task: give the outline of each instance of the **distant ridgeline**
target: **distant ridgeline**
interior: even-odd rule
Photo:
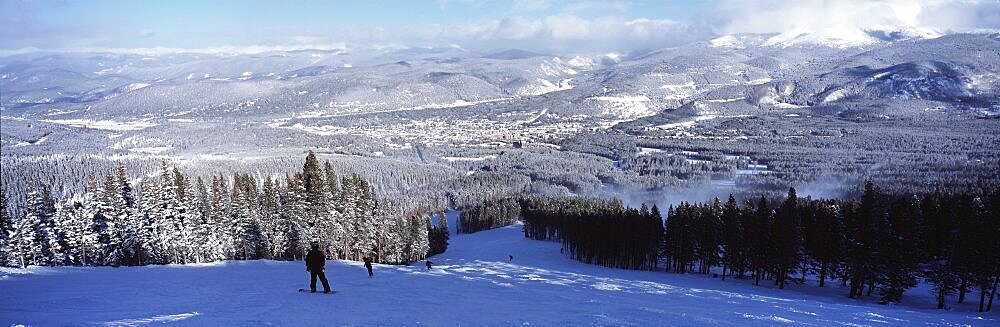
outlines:
[[[7,210],[0,210],[0,263],[10,266],[47,265],[135,265],[208,262],[231,259],[244,260],[263,259],[292,260],[302,258],[312,241],[319,242],[330,258],[354,260],[370,257],[376,262],[398,264],[409,263],[443,251],[447,248],[448,230],[444,213],[423,212],[397,213],[378,199],[368,181],[357,175],[338,177],[328,161],[322,169],[315,155],[310,151],[301,172],[285,175],[283,182],[271,177],[264,177],[261,186],[250,174],[236,174],[231,182],[224,176],[214,176],[207,182],[199,178],[194,181],[176,168],[172,169],[163,161],[159,178],[143,179],[134,190],[123,165],[106,177],[102,184],[91,175],[86,193],[62,200],[53,198],[48,187],[29,183],[27,200],[18,217],[10,217]],[[0,192],[0,208],[7,208],[7,197]],[[439,222],[437,227],[430,221],[435,215]]]
[[[654,270],[662,263],[664,269],[677,273],[695,272],[708,274],[721,267],[721,278],[753,279],[755,284],[768,279],[782,288],[788,283],[803,283],[807,273],[818,275],[820,288],[830,279],[837,279],[845,286],[850,285],[850,297],[870,296],[877,291],[881,303],[898,302],[907,289],[915,287],[919,277],[933,285],[939,308],[944,308],[946,296],[957,293],[960,304],[969,292],[979,292],[980,311],[989,311],[1000,277],[1000,188],[992,189],[989,194],[933,194],[887,197],[869,181],[860,200],[826,200],[797,197],[793,187],[780,205],[763,197],[756,201],[748,199],[741,206],[732,195],[725,204],[717,199],[710,203],[693,204],[687,203],[667,209],[667,219],[662,223],[659,207],[626,208],[620,201],[569,197],[528,199],[521,202],[525,236],[536,240],[552,240],[562,242],[568,255],[579,261],[616,268]]]

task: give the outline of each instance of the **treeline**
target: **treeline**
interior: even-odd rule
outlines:
[[[651,211],[644,205],[641,210],[625,207],[620,201],[579,198],[534,198],[525,200],[522,207],[525,237],[537,240],[556,240],[561,242],[572,258],[584,262],[609,267],[644,270],[654,270],[659,259],[659,245],[663,227],[661,215],[655,205]]]
[[[944,308],[948,296],[957,294],[959,303],[965,302],[969,293],[978,292],[980,311],[990,311],[1000,278],[1000,198],[1000,188],[989,194],[949,194],[938,192],[929,194],[891,197],[885,195],[869,180],[859,200],[821,200],[797,197],[793,188],[782,201],[771,201],[764,197],[739,203],[731,195],[725,203],[719,200],[698,204],[684,203],[668,209],[666,222],[659,227],[659,210],[655,205],[648,211],[623,208],[619,202],[582,199],[543,199],[528,201],[523,209],[526,238],[561,240],[574,259],[613,267],[652,270],[661,262],[667,271],[682,273],[720,274],[722,278],[752,279],[755,284],[769,280],[780,288],[790,283],[803,283],[807,274],[817,275],[820,288],[835,279],[849,288],[849,298],[878,295],[880,303],[900,302],[905,291],[916,286],[921,279],[932,285],[939,308]]]
[[[521,212],[521,208],[517,200],[510,198],[502,198],[500,199],[488,199],[478,204],[469,206],[464,208],[458,220],[457,233],[465,234],[507,226],[516,223],[520,216]]]
[[[47,186],[29,183],[22,215],[11,217],[6,210],[0,210],[0,263],[11,266],[46,265],[135,265],[202,262],[232,259],[244,260],[263,259],[290,260],[301,258],[312,242],[319,242],[330,258],[357,260],[367,257],[382,263],[407,263],[425,258],[430,253],[441,253],[447,246],[447,224],[441,213],[437,228],[433,225],[429,215],[421,213],[398,214],[380,202],[368,181],[357,175],[339,177],[328,161],[321,167],[315,155],[310,151],[301,171],[285,175],[283,180],[266,176],[261,182],[247,174],[235,174],[231,181],[224,176],[212,176],[211,180],[193,179],[162,161],[158,178],[145,178],[138,182],[129,180],[125,165],[121,165],[101,182],[91,175],[85,194],[57,200]],[[7,196],[0,192],[0,205],[6,209]]]

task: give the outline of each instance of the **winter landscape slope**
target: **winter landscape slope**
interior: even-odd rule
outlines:
[[[902,305],[878,306],[869,301],[846,299],[840,289],[819,289],[812,285],[780,290],[766,286],[754,287],[746,281],[731,280],[724,282],[709,277],[611,269],[576,262],[559,254],[559,243],[525,240],[520,225],[453,237],[448,252],[431,258],[435,267],[427,272],[421,262],[410,266],[375,265],[375,278],[368,279],[360,262],[328,261],[327,274],[337,294],[330,295],[299,293],[295,289],[308,287],[303,262],[257,261],[229,261],[205,264],[134,267],[37,267],[0,269],[0,324],[133,326],[167,323],[194,325],[638,325],[772,326],[777,325],[846,326],[986,326],[1000,324],[997,314],[976,314],[972,308],[959,305],[948,311],[935,310],[929,289],[921,288],[908,292]]]

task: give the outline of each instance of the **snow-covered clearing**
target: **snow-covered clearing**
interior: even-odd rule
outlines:
[[[533,96],[542,95],[553,92],[568,90],[574,87],[570,83],[572,79],[563,79],[555,83],[545,79],[538,78],[537,80],[538,84],[527,87],[521,93],[524,95],[529,95]]]
[[[72,119],[66,119],[64,120],[40,120],[43,122],[66,125],[76,127],[81,127],[101,130],[118,131],[123,131],[140,130],[151,127],[157,126],[158,124],[146,121],[122,122],[107,120]]]
[[[601,114],[623,118],[638,118],[655,114],[655,109],[650,107],[651,99],[644,95],[632,96],[624,95],[626,96],[594,96],[587,99],[602,101],[601,107],[602,109]]]
[[[637,156],[641,156],[650,155],[657,153],[662,153],[663,151],[662,149],[654,148],[638,147],[638,152]]]
[[[138,90],[144,88],[148,87],[152,84],[146,83],[131,83],[122,88],[124,92],[130,92]]]
[[[573,326],[588,325],[686,325],[763,326],[786,325],[850,326],[995,325],[1000,324],[996,314],[979,315],[964,308],[955,311],[935,310],[927,289],[908,292],[906,305],[888,306],[847,299],[840,289],[820,289],[812,285],[794,285],[782,291],[768,286],[754,287],[745,281],[731,280],[724,282],[710,277],[612,269],[580,263],[561,255],[559,243],[525,240],[519,225],[500,229],[453,237],[448,252],[431,258],[435,267],[427,272],[420,261],[412,266],[375,265],[375,276],[369,280],[360,262],[328,261],[327,274],[337,294],[329,295],[298,293],[297,288],[307,288],[308,278],[302,262],[238,261],[204,264],[111,268],[45,267],[0,270],[0,325],[81,325],[130,326],[169,323],[201,325],[278,325],[282,326],[323,325],[517,325]]]
[[[476,157],[441,157],[442,160],[449,161],[449,162],[454,161],[483,161],[496,158],[496,155],[484,155],[486,156]]]

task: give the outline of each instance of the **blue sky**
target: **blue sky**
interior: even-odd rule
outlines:
[[[156,48],[204,49],[213,48],[239,49],[346,48],[400,46],[459,46],[472,49],[515,47],[554,51],[603,51],[666,46],[728,33],[777,33],[793,29],[815,29],[844,25],[863,28],[875,25],[901,25],[942,30],[1000,29],[1000,0],[675,0],[556,1],[552,0],[325,1],[210,0],[122,1],[96,0],[0,0],[0,51],[24,49],[62,50]]]

